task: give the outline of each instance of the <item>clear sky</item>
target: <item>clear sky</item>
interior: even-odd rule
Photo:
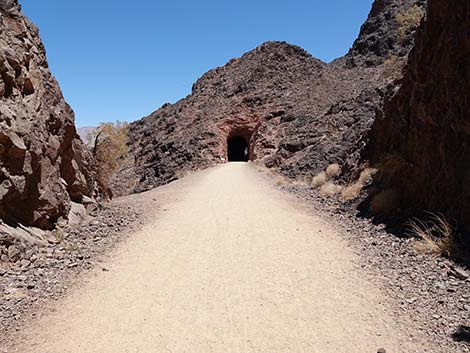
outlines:
[[[95,125],[103,121],[125,120],[132,121],[149,114],[166,102],[175,102],[189,94],[193,83],[207,70],[219,66],[268,40],[286,41],[300,46],[316,57],[327,62],[345,54],[357,36],[361,25],[366,18],[373,0],[172,0],[168,1],[152,0],[129,1],[119,0],[20,0],[24,13],[38,25],[47,50],[50,67],[60,84],[66,99],[76,113],[77,126]]]

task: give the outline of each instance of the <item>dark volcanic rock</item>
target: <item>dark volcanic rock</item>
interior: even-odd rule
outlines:
[[[384,112],[380,112],[374,124],[366,157],[382,168],[381,187],[392,188],[398,193],[402,209],[442,211],[462,224],[470,226],[470,182],[468,170],[470,163],[470,35],[470,2],[466,0],[429,0],[427,19],[418,32],[415,47],[410,54],[408,66],[400,90],[391,92],[385,103]]]
[[[290,140],[289,131],[293,126],[302,125],[302,121],[321,114],[334,102],[333,97],[349,98],[351,93],[343,91],[340,80],[334,77],[326,64],[312,57],[301,48],[280,42],[268,42],[237,59],[231,60],[227,65],[210,71],[195,83],[191,95],[173,105],[166,105],[147,117],[130,125],[131,151],[135,158],[137,174],[140,178],[136,191],[141,191],[178,178],[184,171],[202,168],[221,162],[227,158],[227,138],[238,134],[250,143],[249,159],[266,159],[268,164],[278,166],[280,162],[316,143],[325,131],[315,131],[301,139]]]
[[[423,0],[385,1],[377,0],[370,16],[353,48],[347,56],[330,64],[319,61],[297,46],[279,42],[268,42],[223,66],[208,72],[194,84],[192,94],[175,104],[166,104],[151,115],[130,125],[130,158],[114,180],[116,194],[142,191],[168,182],[184,175],[189,171],[204,168],[227,160],[228,139],[238,135],[249,144],[249,160],[260,160],[269,167],[276,168],[286,175],[293,177],[316,173],[331,163],[340,163],[346,175],[353,175],[357,170],[361,152],[366,143],[365,137],[375,116],[375,110],[381,105],[386,78],[383,73],[383,63],[388,54],[404,55],[409,49],[407,45],[403,47],[396,43],[385,50],[374,48],[382,46],[382,41],[387,42],[385,36],[392,38],[397,31],[396,16],[417,4],[421,7]],[[407,26],[406,39],[415,29]],[[374,27],[378,31],[374,38]]]
[[[354,43],[346,58],[349,66],[363,65],[370,66],[376,66],[384,63],[385,59],[391,55],[395,55],[401,57],[406,56],[413,45],[413,36],[419,24],[419,20],[418,15],[423,12],[426,6],[426,0],[376,0],[373,4],[371,11],[365,23],[362,25],[359,37]]]
[[[23,15],[17,1],[2,0],[0,4],[0,218],[5,221],[14,223],[18,222],[43,228],[50,228],[60,217],[68,215],[71,200],[80,202],[83,195],[92,195],[94,184],[90,171],[91,157],[86,151],[76,133],[73,112],[64,100],[58,84],[49,71],[44,47],[39,37],[38,29]]]

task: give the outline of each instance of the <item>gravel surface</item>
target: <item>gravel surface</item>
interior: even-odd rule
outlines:
[[[440,351],[418,333],[410,339],[412,325],[400,326],[390,310],[388,296],[370,281],[354,260],[353,251],[339,235],[336,224],[309,213],[304,204],[299,204],[295,198],[273,188],[250,165],[243,163],[229,163],[197,173],[163,187],[172,198],[166,200],[159,195],[154,198],[166,209],[159,209],[146,195],[156,195],[162,188],[135,196],[147,203],[146,212],[151,216],[142,229],[117,247],[101,265],[106,271],[96,268],[79,287],[53,306],[54,310],[36,320],[22,330],[20,339],[11,348],[11,353],[118,352],[268,352],[375,353],[382,348],[395,353],[434,353]]]
[[[63,239],[46,247],[26,247],[19,243],[9,246],[11,256],[13,247],[18,254],[16,262],[8,261],[0,261],[0,353],[3,346],[2,341],[9,339],[12,333],[21,329],[25,323],[29,321],[39,313],[44,306],[61,298],[69,292],[69,288],[79,280],[79,275],[91,270],[100,264],[105,254],[125,237],[141,226],[144,222],[141,210],[142,206],[138,203],[123,203],[119,201],[103,205],[101,210],[95,212],[93,219],[87,224],[77,229],[63,228]]]
[[[386,292],[394,304],[392,308],[399,324],[413,322],[418,333],[427,337],[445,353],[458,352],[470,352],[469,336],[470,312],[470,280],[465,276],[469,273],[448,260],[418,253],[414,247],[415,239],[399,238],[385,231],[383,225],[373,225],[370,220],[359,218],[350,207],[334,199],[320,197],[315,190],[300,184],[287,184],[278,187],[308,202],[316,214],[337,225],[341,234],[356,252],[359,263],[374,285]],[[65,235],[61,242],[41,248],[31,248],[25,251],[19,246],[19,254],[16,263],[0,261],[0,353],[5,342],[35,316],[39,315],[45,306],[62,298],[81,277],[93,269],[102,265],[104,255],[147,222],[145,208],[152,204],[160,208],[160,201],[175,196],[163,187],[158,193],[149,193],[118,199],[95,213],[92,221],[78,230],[65,229]],[[4,255],[6,249],[0,249]]]
[[[400,238],[387,232],[382,225],[375,225],[368,219],[360,218],[354,209],[333,198],[322,198],[317,191],[305,185],[289,183],[278,187],[307,201],[314,209],[315,214],[320,214],[328,220],[337,224],[343,231],[339,232],[345,237],[357,254],[361,266],[370,275],[371,281],[386,291],[396,304],[393,309],[397,317],[412,321],[420,331],[445,352],[470,352],[470,285],[469,272],[446,259],[418,253],[414,246],[416,240],[411,238]]]

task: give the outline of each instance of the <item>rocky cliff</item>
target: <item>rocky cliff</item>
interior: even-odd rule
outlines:
[[[191,95],[174,104],[167,104],[149,116],[137,121],[130,126],[130,158],[115,179],[115,193],[143,191],[178,178],[189,171],[206,167],[225,161],[228,157],[229,140],[234,136],[244,140],[248,148],[248,159],[257,160],[291,177],[300,177],[307,174],[314,174],[331,163],[341,163],[345,175],[353,175],[357,170],[361,152],[365,144],[365,136],[375,116],[375,111],[382,101],[382,89],[387,81],[384,74],[384,63],[390,55],[403,56],[408,53],[416,25],[408,20],[404,25],[400,19],[402,15],[411,11],[419,12],[424,4],[423,0],[376,0],[370,15],[351,51],[344,57],[328,65],[316,59],[299,47],[285,43],[269,42],[228,63],[205,74],[194,84]],[[399,61],[394,69],[399,71],[401,65]]]
[[[375,0],[366,22],[362,25],[359,36],[348,53],[345,57],[348,66],[353,67],[358,65],[375,66],[383,64],[388,57],[392,56],[405,57],[413,46],[414,42],[414,35],[418,27],[426,5],[426,0],[401,1],[391,0]]]
[[[9,223],[21,223],[46,229],[51,228],[60,217],[67,217],[71,201],[81,202],[83,195],[92,195],[94,184],[90,169],[91,157],[86,151],[76,133],[73,112],[64,99],[57,82],[51,74],[48,67],[45,50],[37,29],[22,13],[19,3],[13,0],[0,0],[0,219]]]
[[[429,0],[427,18],[417,33],[416,45],[410,54],[405,76],[402,81],[401,89],[390,91],[386,99],[383,111],[379,111],[371,133],[370,141],[365,157],[381,168],[381,175],[378,181],[381,188],[391,190],[397,195],[397,204],[394,211],[412,215],[422,210],[444,212],[451,219],[468,227],[470,223],[470,152],[470,2],[466,0]]]

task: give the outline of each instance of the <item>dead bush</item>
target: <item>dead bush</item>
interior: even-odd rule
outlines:
[[[364,186],[364,185],[358,182],[356,182],[344,188],[341,194],[341,198],[345,201],[349,201],[357,198],[360,194]]]
[[[392,79],[394,80],[400,78],[404,61],[396,55],[391,54],[393,55],[388,56],[384,62],[383,68],[382,75],[386,80]]]
[[[281,186],[285,185],[289,183],[289,179],[283,176],[278,176],[275,182],[276,187],[277,186]]]
[[[312,175],[306,175],[304,176],[303,176],[299,182],[302,185],[306,186],[310,185],[312,179],[313,179]]]
[[[367,168],[363,170],[360,175],[358,181],[360,183],[364,186],[371,183],[372,181],[373,176],[377,173],[378,170],[374,168]]]
[[[416,250],[421,252],[439,256],[445,256],[450,257],[454,255],[455,251],[455,232],[450,224],[443,215],[432,213],[430,213],[430,218],[427,222],[416,219],[408,222],[409,234],[419,240],[415,245]]]
[[[344,188],[341,194],[341,199],[345,201],[350,201],[360,196],[361,192],[364,187],[372,182],[372,178],[375,173],[377,173],[377,169],[371,168],[365,168],[361,173],[357,181]]]
[[[97,179],[99,183],[104,190],[109,190],[109,183],[118,165],[120,159],[128,153],[128,148],[127,144],[128,136],[128,125],[126,122],[116,121],[117,122],[101,123],[99,127],[93,131],[93,136],[88,137],[93,140],[93,153],[97,162]]]
[[[326,173],[329,178],[334,178],[338,177],[341,172],[341,168],[339,164],[335,163],[328,166],[326,170]]]
[[[340,193],[343,188],[342,186],[338,185],[331,181],[327,181],[327,182],[323,184],[320,188],[320,195],[323,197],[331,197],[339,193]]]
[[[328,177],[326,173],[325,171],[321,172],[312,178],[311,185],[313,188],[317,188],[321,186],[327,182],[328,181]]]
[[[404,40],[406,35],[409,30],[419,25],[424,15],[424,11],[419,6],[415,4],[407,10],[405,10],[396,15],[396,20],[398,24],[398,38],[402,41]]]

